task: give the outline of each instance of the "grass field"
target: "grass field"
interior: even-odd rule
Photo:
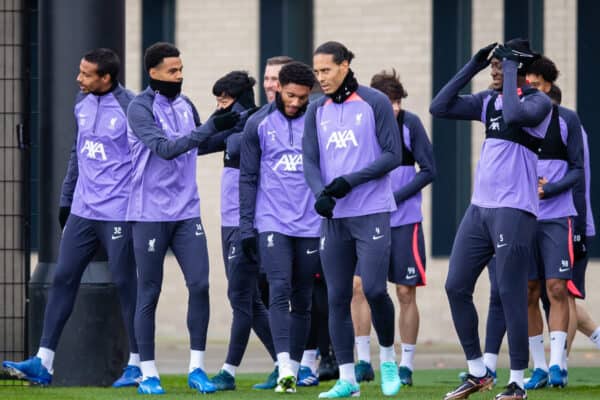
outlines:
[[[13,386],[0,386],[0,400],[23,400],[27,399],[38,400],[76,400],[140,399],[153,396],[139,396],[134,388],[123,389],[76,387],[68,388]],[[564,389],[554,389],[550,388],[529,392],[528,397],[533,400],[568,399],[600,399],[600,368],[572,368],[569,372],[569,386]],[[402,388],[397,398],[406,399],[442,399],[444,394],[457,385],[459,370],[442,369],[417,371],[414,376],[415,386]],[[300,388],[296,394],[276,394],[271,391],[259,391],[251,389],[252,384],[262,380],[266,374],[243,374],[237,377],[237,391],[219,392],[209,396],[222,400],[265,399],[297,398],[302,399],[316,399],[319,392],[329,389],[334,382],[322,382],[318,387]],[[160,400],[195,398],[201,395],[187,387],[185,375],[166,375],[161,378],[162,385],[168,393],[163,396],[159,396]],[[495,395],[506,382],[509,374],[505,369],[499,372],[499,385],[490,392],[478,393],[468,397],[472,400],[493,399]],[[378,383],[361,384],[361,397],[368,399],[383,399]]]

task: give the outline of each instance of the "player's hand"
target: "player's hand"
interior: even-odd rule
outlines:
[[[488,45],[482,48],[476,53],[475,54],[473,58],[477,63],[484,64],[485,64],[486,67],[490,62],[490,55],[493,49],[497,46],[497,42]]]
[[[575,233],[573,236],[573,246],[574,256],[575,260],[579,260],[585,258],[587,254],[587,236],[584,234]]]
[[[324,189],[323,193],[327,195],[332,196],[336,198],[343,198],[353,189],[347,181],[347,180],[342,177],[337,177],[328,185]]]
[[[513,61],[527,65],[534,61],[538,57],[534,54],[531,54],[518,51],[502,45],[500,45],[494,50],[493,57],[497,58],[500,60],[508,59]]]
[[[213,123],[217,131],[221,131],[233,128],[237,123],[240,119],[240,113],[233,111],[227,111],[229,112],[220,113],[216,112],[212,118]]]
[[[336,202],[334,198],[322,192],[317,199],[315,203],[314,207],[318,214],[326,218],[331,219],[333,216],[333,210],[335,206]]]
[[[66,224],[67,221],[70,214],[71,208],[71,207],[66,206],[68,207],[60,207],[59,209],[58,218],[59,224],[62,230]]]
[[[545,193],[543,188],[546,183],[548,183],[548,180],[544,177],[538,177],[538,195],[540,199],[544,198]]]
[[[257,259],[258,248],[257,243],[257,239],[256,234],[248,237],[241,239],[242,250],[244,254],[249,260],[256,261]]]

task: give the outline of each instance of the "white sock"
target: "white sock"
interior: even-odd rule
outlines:
[[[357,384],[355,373],[354,364],[352,363],[345,363],[347,364],[343,364],[339,365],[340,380],[344,380],[349,382],[352,384]]]
[[[277,359],[279,367],[279,376],[282,376],[282,369],[289,369],[290,367],[290,356],[288,352],[277,353]],[[290,371],[286,371],[284,372],[288,372]]]
[[[55,352],[52,350],[44,347],[40,347],[36,356],[40,358],[41,360],[42,365],[47,369],[50,374],[53,374],[53,364]]]
[[[227,372],[233,377],[235,377],[236,368],[237,367],[230,364],[224,363],[221,369]]]
[[[370,354],[370,336],[355,336],[355,345],[357,353],[357,357],[359,361],[364,361],[370,363],[371,359]]]
[[[290,368],[293,375],[297,377],[298,373],[300,366],[300,362],[290,359]]]
[[[590,338],[591,341],[596,344],[596,345],[600,350],[600,326],[596,328],[596,329],[589,338]]]
[[[140,362],[140,367],[142,372],[143,378],[144,379],[151,377],[154,377],[159,378],[159,374],[156,367],[155,360],[147,360],[149,361],[144,361]]]
[[[484,362],[483,361],[483,357],[479,357],[479,358],[471,360],[467,360],[469,374],[475,377],[482,377],[486,375],[486,371]]]
[[[493,353],[484,353],[483,358],[484,363],[485,367],[494,372],[496,371],[498,355]]]
[[[388,347],[380,346],[380,362],[381,364],[385,362],[395,362],[396,358],[396,354],[395,352],[394,345]]]
[[[305,366],[309,368],[313,374],[316,374],[317,366],[317,360],[316,362],[317,354],[317,350],[305,350],[303,353],[302,359],[300,363],[301,366]]]
[[[563,370],[562,362],[563,358],[563,352],[565,352],[565,345],[567,336],[567,332],[561,331],[551,331],[550,334],[551,344],[550,361],[549,366],[558,365]]]
[[[547,372],[548,370],[548,366],[546,362],[545,355],[544,346],[543,335],[538,335],[534,336],[529,336],[529,348],[534,365],[534,369],[541,369]]]
[[[564,370],[568,370],[568,357],[566,349],[563,352],[563,356],[561,362],[563,371]]]
[[[403,366],[409,368],[412,372],[413,368],[413,364],[414,354],[416,346],[415,344],[409,344],[401,343],[401,349],[402,349],[400,366]]]
[[[130,353],[130,356],[127,365],[140,367],[140,357],[139,353]]]
[[[524,371],[526,370],[512,370],[511,368],[510,373],[509,384],[513,382],[516,383],[522,390],[524,387]]]
[[[190,353],[189,372],[191,372],[198,368],[205,370],[204,361],[205,351],[193,350],[191,350]]]

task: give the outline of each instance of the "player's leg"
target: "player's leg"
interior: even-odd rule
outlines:
[[[533,371],[531,376],[524,385],[526,390],[533,390],[546,387],[548,380],[548,366],[546,361],[544,345],[543,322],[540,306],[540,299],[545,297],[545,285],[544,262],[539,245],[543,241],[542,237],[543,235],[538,222],[536,229],[536,236],[533,254],[533,262],[529,264],[528,271],[528,334],[529,350],[533,363]]]
[[[353,284],[353,294],[351,306],[351,310],[355,336],[355,345],[357,356],[357,362],[355,366],[355,371],[357,382],[368,381],[374,380],[374,371],[371,364],[370,345],[370,337],[372,320],[370,308],[362,287],[362,281],[358,267],[355,272]]]
[[[36,356],[22,362],[3,361],[3,365],[10,373],[33,383],[45,385],[50,384],[52,379],[54,355],[60,336],[67,321],[72,312],[82,275],[93,256],[98,244],[98,240],[94,228],[94,222],[71,214],[66,223],[61,240],[58,258],[54,274],[54,278],[49,293],[44,315],[44,323],[38,351]]]
[[[317,345],[320,356],[319,365],[317,369],[317,374],[320,381],[334,380],[339,378],[339,371],[337,361],[333,353],[332,348],[329,330],[329,304],[327,292],[327,286],[322,269],[315,280],[313,291],[312,313],[311,324],[316,324],[317,336]]]
[[[313,274],[313,291],[311,309],[311,320],[309,332],[305,348],[303,352],[298,375],[298,386],[317,386],[319,383],[317,372],[317,365],[319,324],[316,320],[317,316],[316,316],[314,300],[314,281],[317,279],[315,274]],[[320,262],[319,264],[319,271],[320,269]]]
[[[468,372],[465,381],[452,391],[447,393],[445,399],[459,399],[477,391],[488,389],[493,385],[493,377],[487,373],[480,348],[478,330],[478,316],[472,299],[475,284],[484,267],[489,261],[493,254],[493,244],[490,239],[489,234],[485,226],[484,209],[470,204],[461,222],[454,240],[449,262],[449,268],[445,284],[445,288],[449,302],[454,325],[467,360]]]
[[[327,283],[327,292],[329,303],[329,331],[333,348],[339,367],[339,380],[331,390],[320,394],[320,397],[331,397],[340,392],[348,396],[355,396],[360,394],[360,388],[356,381],[354,366],[354,336],[351,312],[351,305],[353,286],[353,280],[356,263],[356,254],[355,243],[346,227],[347,219],[324,219],[321,226],[320,256],[325,279]]]
[[[279,368],[278,384],[276,391],[295,391],[296,370],[290,357],[290,327],[291,321],[289,307],[290,298],[292,293],[293,238],[274,232],[264,232],[259,234],[259,251],[261,263],[267,275],[269,286],[270,303],[269,307],[270,325]]]
[[[294,238],[294,259],[292,273],[292,290],[290,302],[291,307],[290,320],[290,357],[297,372],[300,366],[305,350],[311,327],[311,317],[312,299],[314,283],[314,274],[320,270],[319,243],[319,238]],[[315,359],[314,363],[316,364],[316,346],[307,356]],[[296,360],[298,363],[296,369]]]
[[[211,380],[217,390],[235,390],[236,369],[240,364],[246,349],[252,325],[253,313],[253,292],[251,283],[257,272],[256,264],[250,262],[245,258],[237,241],[237,227],[222,227],[221,231],[225,268],[228,281],[227,294],[233,313],[227,355],[221,370]]]
[[[132,227],[133,245],[138,276],[136,307],[134,326],[136,340],[140,354],[140,367],[142,371],[143,378],[138,389],[138,393],[149,393],[154,394],[165,393],[160,384],[159,374],[155,362],[155,316],[163,279],[163,265],[166,252],[169,246],[173,224],[165,222],[133,222]]]
[[[116,387],[136,386],[141,379],[140,360],[139,351],[135,337],[134,322],[137,293],[137,275],[133,247],[131,225],[126,222],[110,222],[97,222],[98,235],[107,252],[109,269],[110,269],[113,282],[118,290],[122,316],[128,337],[130,357],[122,375],[112,386]]]
[[[488,264],[488,274],[490,282],[490,295],[488,313],[486,324],[486,334],[483,358],[484,364],[488,373],[494,378],[494,384],[496,384],[497,376],[496,372],[498,355],[506,330],[504,315],[496,278],[496,274],[495,257],[493,257]],[[463,382],[467,377],[469,372],[462,372],[459,376]]]
[[[548,323],[550,333],[551,345],[549,368],[549,385],[563,387],[567,380],[566,370],[568,366],[564,365],[569,321],[569,294],[567,288],[567,283],[571,278],[573,263],[571,218],[561,218],[537,222],[539,226],[538,242],[540,254],[543,259],[546,282],[546,290],[550,304]]]
[[[384,395],[392,395],[398,392],[401,385],[398,374],[394,344],[395,321],[394,307],[387,290],[387,281],[390,263],[391,234],[389,214],[384,213],[352,218],[349,222],[351,233],[356,241],[357,267],[360,271],[364,293],[370,306],[373,325],[377,334],[380,348],[381,387]]]
[[[528,352],[527,295],[528,276],[529,270],[523,266],[534,262],[533,253],[537,220],[533,215],[523,211],[511,208],[490,209],[489,227],[491,237],[495,243],[496,265],[496,278],[503,307],[507,330],[510,361],[510,372],[509,385],[514,383],[522,390],[524,386],[524,372],[527,367],[529,356]]]
[[[205,233],[200,217],[182,221],[178,221],[173,232],[171,247],[184,275],[188,293],[187,325],[190,336],[190,356],[188,382],[190,388],[196,389],[202,393],[210,393],[216,391],[215,387],[206,375],[204,360],[206,345],[206,338],[210,313],[209,290],[209,260]]]
[[[425,258],[425,247],[421,224],[417,223],[392,228],[392,242],[390,263],[389,280],[396,284],[396,293],[400,307],[400,312],[398,322],[401,341],[401,360],[399,368],[399,375],[403,385],[412,385],[413,363],[419,327],[419,313],[416,298],[416,287],[426,285]]]

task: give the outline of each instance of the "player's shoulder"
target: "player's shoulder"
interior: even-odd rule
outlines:
[[[149,87],[148,87],[133,98],[130,104],[130,106],[134,105],[142,105],[146,106],[150,105],[150,107],[153,103],[155,98],[155,94],[153,90]]]
[[[389,98],[385,94],[378,90],[370,87],[369,86],[359,85],[356,91],[357,95],[366,102],[373,106],[374,105],[378,105],[381,103],[389,103]]]
[[[249,117],[246,123],[245,130],[256,130],[261,123],[271,114],[276,110],[275,102],[271,102],[262,106],[259,110]]]
[[[138,116],[145,115],[148,113],[152,113],[155,94],[153,90],[149,87],[134,97],[129,103],[127,110],[127,116],[134,115]]]
[[[573,110],[568,108],[561,105],[558,105],[558,110],[559,116],[566,120],[568,120],[579,121],[579,117],[577,113]]]

